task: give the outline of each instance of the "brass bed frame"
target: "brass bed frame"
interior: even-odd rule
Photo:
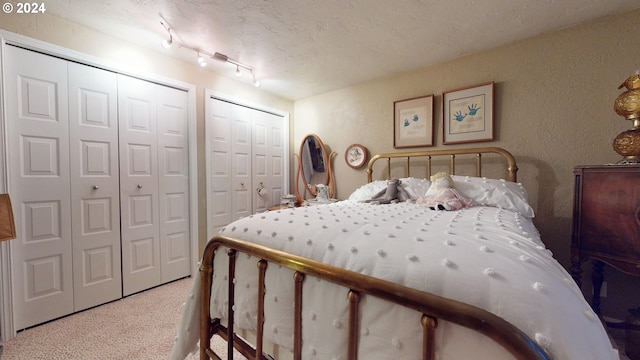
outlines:
[[[362,296],[373,296],[417,311],[422,314],[420,320],[423,330],[422,359],[429,360],[435,359],[434,337],[439,320],[448,321],[476,331],[494,340],[518,359],[550,359],[549,355],[523,332],[505,320],[485,310],[460,302],[347,270],[245,241],[219,235],[209,241],[205,249],[200,269],[202,281],[201,285],[200,334],[200,359],[221,359],[210,347],[211,336],[218,335],[227,341],[228,360],[232,360],[234,348],[249,359],[269,359],[263,352],[263,341],[265,274],[270,263],[294,270],[294,325],[293,358],[297,360],[302,359],[302,288],[306,276],[314,276],[344,287],[349,310],[347,352],[349,360],[358,359],[357,349],[359,329],[359,301]],[[234,292],[235,260],[239,252],[261,259],[257,262],[258,270],[258,303],[255,345],[251,345],[234,333]],[[508,180],[515,181],[517,169],[514,157],[503,148],[481,148],[409,152],[382,154],[372,157],[367,166],[368,179],[371,183],[374,162],[387,158],[387,166],[391,169],[391,159],[406,158],[408,167],[411,158],[427,158],[428,175],[431,171],[431,158],[436,157],[450,157],[450,172],[454,175],[457,155],[476,155],[477,176],[481,176],[482,154],[496,154],[502,157],[507,164]],[[209,310],[211,294],[214,255],[219,247],[227,249],[226,253],[229,258],[228,290],[228,318],[225,327],[220,319],[211,319]]]
[[[482,160],[484,154],[493,154],[501,156],[506,163],[506,180],[513,182],[517,182],[517,174],[518,168],[515,159],[512,154],[503,148],[495,147],[485,147],[483,148],[475,148],[444,150],[421,151],[378,154],[372,157],[369,162],[366,170],[369,182],[373,182],[373,165],[377,160],[387,159],[387,179],[391,178],[391,173],[392,169],[391,162],[392,159],[405,159],[406,163],[404,165],[406,178],[411,176],[411,159],[423,159],[427,174],[426,179],[431,176],[433,164],[433,158],[449,157],[449,173],[453,175],[456,174],[456,162],[457,156],[473,155],[475,158],[475,176],[482,177]]]

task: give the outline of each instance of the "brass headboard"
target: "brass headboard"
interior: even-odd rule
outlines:
[[[432,163],[432,159],[437,157],[442,159],[448,156],[450,160],[449,167],[449,174],[456,174],[456,155],[475,155],[475,165],[476,171],[475,176],[482,177],[482,158],[483,154],[496,154],[501,156],[506,162],[506,169],[507,173],[506,180],[516,182],[518,169],[515,159],[511,153],[504,149],[497,147],[483,147],[481,148],[471,148],[443,150],[434,150],[407,152],[388,153],[378,154],[372,157],[368,162],[367,171],[368,182],[373,182],[373,167],[375,162],[382,159],[387,159],[387,178],[391,178],[391,160],[406,158],[405,173],[406,178],[411,176],[411,168],[410,163],[411,159],[421,158],[425,158],[425,165],[427,172],[427,178],[431,177]]]

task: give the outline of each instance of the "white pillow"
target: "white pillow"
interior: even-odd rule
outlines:
[[[455,189],[462,195],[472,200],[475,204],[496,207],[515,211],[526,217],[531,218],[535,216],[534,212],[528,201],[528,195],[521,183],[516,183],[500,179],[492,179],[476,177],[452,175]]]
[[[370,199],[379,192],[387,188],[387,180],[378,180],[365,184],[357,189],[349,196],[348,200],[355,201],[364,201]],[[401,178],[401,187],[405,189],[409,195],[414,200],[425,194],[430,185],[430,180],[419,178],[407,177],[409,178]]]
[[[370,199],[377,193],[383,189],[387,186],[387,180],[377,180],[372,182],[363,185],[350,194],[348,200],[357,201],[364,201]]]

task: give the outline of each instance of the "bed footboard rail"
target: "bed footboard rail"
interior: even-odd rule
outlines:
[[[482,147],[480,148],[472,148],[418,151],[407,152],[387,153],[378,154],[372,157],[369,161],[366,170],[369,182],[373,182],[373,168],[375,163],[380,160],[386,159],[387,171],[387,179],[391,179],[391,163],[392,159],[405,159],[406,163],[404,164],[405,176],[410,178],[411,174],[411,160],[424,159],[424,164],[427,174],[426,179],[432,175],[432,160],[435,158],[443,159],[449,157],[449,174],[456,174],[456,155],[475,155],[475,176],[479,177],[482,176],[482,160],[484,154],[493,154],[501,156],[504,159],[506,167],[506,179],[513,182],[517,182],[517,174],[518,168],[514,156],[508,151],[499,147]]]
[[[200,268],[202,283],[200,318],[200,359],[220,359],[210,348],[211,337],[217,333],[227,341],[228,349],[228,359],[231,360],[234,348],[249,359],[268,359],[262,352],[262,328],[264,321],[264,276],[269,264],[281,265],[294,271],[294,335],[294,359],[301,359],[302,345],[302,322],[301,318],[302,298],[302,288],[305,276],[314,276],[345,287],[349,310],[348,349],[348,359],[353,360],[358,359],[357,349],[358,337],[359,301],[362,295],[372,296],[398,304],[422,313],[421,321],[423,332],[422,359],[435,360],[434,347],[434,336],[439,320],[448,321],[476,331],[492,339],[512,354],[518,359],[552,359],[533,340],[509,322],[489,312],[474,306],[340,268],[245,241],[219,235],[207,243]],[[256,342],[254,346],[248,344],[241,338],[234,334],[234,309],[233,292],[235,273],[235,259],[238,253],[248,254],[258,258],[259,277],[258,312]],[[227,327],[222,326],[219,319],[212,319],[210,315],[210,305],[214,255],[219,248],[227,249],[229,260],[228,286],[229,290]],[[218,257],[225,254],[218,250]]]

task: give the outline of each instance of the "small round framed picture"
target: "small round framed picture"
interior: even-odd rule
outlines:
[[[345,160],[347,164],[352,168],[357,169],[362,167],[366,164],[368,157],[368,150],[363,145],[357,144],[353,144],[348,146],[345,153]]]

